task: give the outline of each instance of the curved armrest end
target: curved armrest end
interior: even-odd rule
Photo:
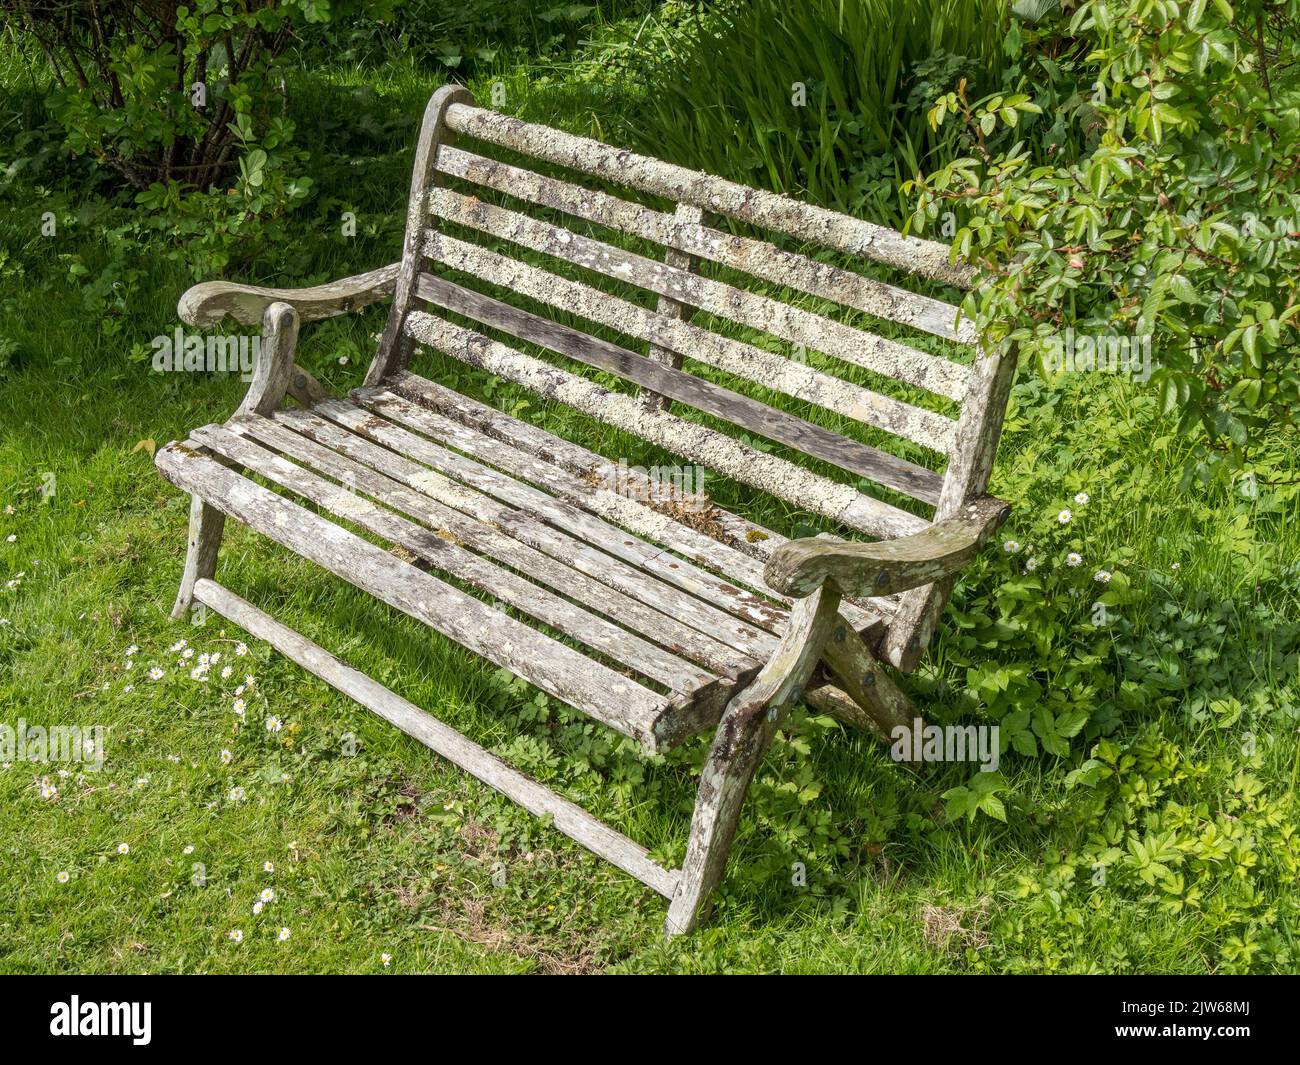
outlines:
[[[269,288],[224,281],[203,282],[192,287],[183,294],[178,303],[178,313],[182,321],[193,327],[211,327],[229,317],[244,325],[260,324],[264,308],[274,302],[282,302],[294,307],[303,323],[347,313],[390,296],[393,291],[400,264],[394,263],[372,271],[316,286],[300,288]]]
[[[804,597],[830,581],[846,596],[869,597],[887,595],[924,585],[949,576],[976,555],[988,538],[1009,516],[1010,504],[987,495],[972,501],[957,514],[915,534],[877,543],[849,543],[810,537],[790,541],[777,548],[765,568],[765,580],[776,592],[794,597]]]

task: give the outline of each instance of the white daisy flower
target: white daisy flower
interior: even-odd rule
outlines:
[[[16,542],[17,538],[16,534],[11,534],[6,537],[6,543],[12,543]]]
[[[123,691],[126,694],[131,694],[134,690],[134,685],[130,684],[124,686]]]
[[[1074,552],[1069,552],[1067,555],[1067,565],[1071,567],[1077,567],[1082,564],[1083,559],[1080,553]]]
[[[1060,524],[1067,524],[1071,521],[1073,516],[1071,511],[1068,509],[1062,509],[1058,514],[1057,519]]]
[[[168,650],[172,653],[179,653],[187,647],[187,640],[181,639],[172,645]]]
[[[150,778],[147,776],[138,777],[135,782],[137,788],[146,787],[150,782]]]
[[[1026,560],[1025,567],[1026,572],[1033,572],[1039,565],[1037,558],[1032,557]]]
[[[1019,552],[1021,546],[1017,540],[1008,540],[1003,543],[1003,548],[1005,552],[1013,554]]]
[[[265,861],[263,867],[264,872],[269,873],[274,873],[275,869],[274,864],[270,861]]]
[[[198,666],[208,666],[211,662],[211,656],[207,653],[201,653],[198,658]]]
[[[232,929],[227,933],[227,937],[232,941],[236,943],[242,942],[243,936],[242,930],[238,929]]]
[[[225,680],[230,678],[233,674],[233,668],[227,664],[221,669],[220,674],[221,679]]]
[[[66,871],[61,871],[56,874],[56,881],[61,884],[65,884],[69,882],[70,878],[70,874]]]
[[[392,959],[391,953],[382,953],[380,960],[384,968],[390,967]]]
[[[235,655],[241,657],[245,656],[248,652],[247,646],[244,643],[240,642],[236,644],[234,651]]]
[[[1074,496],[1074,502],[1078,505],[1082,506],[1088,504],[1090,501],[1090,495],[1085,491],[1081,491]]]
[[[278,937],[281,942],[287,941],[291,935],[291,930],[287,927],[281,927],[278,934]]]
[[[230,801],[235,802],[243,801],[246,797],[246,792],[241,786],[235,786],[229,793],[229,797]]]
[[[1112,573],[1105,570],[1099,570],[1094,575],[1094,580],[1100,583],[1109,583],[1112,577]]]
[[[1181,568],[1181,564],[1178,562],[1173,562],[1171,568],[1176,571]]]
[[[132,644],[125,650],[125,654],[128,658],[138,653],[139,649],[138,645]]]
[[[130,848],[128,844],[122,841],[117,847],[117,853],[120,855],[125,855],[129,854]]]
[[[230,765],[233,760],[233,753],[228,749],[222,749],[220,753],[220,760],[223,765]]]
[[[42,798],[49,799],[54,798],[58,793],[58,787],[47,780],[42,782],[40,789]]]
[[[0,627],[7,626],[11,624],[10,619],[6,618],[0,618]]]
[[[254,687],[256,684],[256,678],[251,674],[245,675],[245,685],[249,687]]]
[[[245,691],[245,687],[242,683],[235,688],[234,693],[237,696],[242,696]]]
[[[209,662],[214,665],[220,662],[223,653],[219,652],[213,652],[210,657]]]
[[[265,725],[268,732],[277,733],[282,730],[283,725],[280,719],[276,716],[272,715],[265,719]]]
[[[185,647],[182,651],[181,654],[183,658],[188,659],[192,658],[195,653],[193,648],[189,647]]]
[[[186,845],[181,852],[185,856],[189,856],[194,852],[195,848],[193,845]]]
[[[189,672],[191,679],[202,682],[205,682],[208,678],[208,667],[204,666],[197,666]]]
[[[264,907],[264,903],[260,901],[256,901],[252,907],[252,912],[254,916],[260,915]]]
[[[237,698],[233,704],[233,710],[235,714],[241,718],[245,716],[246,704],[242,698]]]
[[[259,897],[264,904],[274,900],[275,896],[273,889],[267,888],[262,890]]]
[[[160,668],[155,666],[150,668],[147,675],[150,680],[156,681],[160,679],[165,675],[163,670]]]

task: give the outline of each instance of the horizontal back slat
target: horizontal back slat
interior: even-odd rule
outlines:
[[[881,394],[782,356],[651,310],[585,284],[436,231],[428,235],[422,250],[429,259],[497,286],[673,352],[913,441],[942,454],[949,450],[957,422],[952,419]]]
[[[768,242],[722,232],[702,224],[684,224],[675,216],[595,190],[547,176],[444,144],[437,150],[436,170],[540,206],[555,210],[742,271],[769,282],[792,288],[969,346],[975,342],[974,323],[966,319],[957,324],[957,307],[793,252],[783,250]]]
[[[766,454],[728,435],[662,411],[646,409],[635,397],[610,391],[590,381],[434,315],[413,310],[407,317],[406,331],[415,340],[567,405],[743,483],[775,494],[803,508],[875,536],[894,537],[920,531],[929,526],[929,521],[862,493],[850,485],[838,483],[777,456]]]
[[[763,191],[544,126],[529,123],[492,111],[458,103],[447,107],[446,123],[452,130],[562,166],[588,173],[621,185],[721,214],[854,256],[865,257],[927,278],[969,288],[974,284],[974,271],[967,265],[950,263],[950,249],[944,244],[901,235],[896,231],[770,192]]]
[[[970,371],[964,366],[762,295],[666,265],[603,242],[445,188],[435,188],[429,195],[431,211],[438,217],[656,293],[744,325],[958,401],[966,395]]]
[[[685,372],[668,367],[626,349],[443,279],[422,273],[417,282],[417,294],[429,302],[592,366],[612,373],[757,434],[931,504],[938,502],[943,478],[930,471]]]

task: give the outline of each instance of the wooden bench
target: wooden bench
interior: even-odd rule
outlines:
[[[319,287],[277,290],[223,282],[200,283],[180,299],[180,318],[196,328],[229,319],[262,328],[261,353],[247,395],[230,421],[205,426],[156,454],[163,477],[192,496],[187,560],[173,616],[182,618],[196,600],[222,615],[670,899],[668,934],[694,929],[720,879],[751,775],[790,706],[800,700],[864,728],[910,725],[916,713],[886,667],[910,671],[923,653],[957,574],[1008,512],[985,493],[1015,361],[981,352],[953,306],[835,264],[862,260],[960,288],[973,280],[942,245],[478,107],[465,89],[449,85],[431,97],[417,144],[402,259],[388,267]],[[225,517],[230,516],[653,751],[664,751],[704,729],[715,729],[681,869],[665,869],[633,842],[213,581]],[[408,370],[419,346],[443,353],[828,521],[845,534],[791,540],[709,503],[690,513],[658,480]],[[293,360],[299,325],[383,301],[392,307],[365,384],[345,399],[331,396]],[[825,426],[815,412],[922,447],[943,473]],[[843,320],[881,319],[969,354],[965,360],[931,353]],[[756,398],[744,384],[794,399],[805,418]],[[691,366],[714,367],[737,387],[697,375]],[[912,402],[885,394],[892,380],[911,390]]]

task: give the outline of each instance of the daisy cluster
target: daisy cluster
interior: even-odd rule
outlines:
[[[1044,559],[1035,553],[1033,544],[1022,545],[1018,540],[1008,539],[1003,542],[1003,551],[1009,555],[1024,555],[1023,570],[1025,574],[1034,573],[1042,564]],[[1091,495],[1086,491],[1080,491],[1073,496],[1073,505],[1060,508],[1055,517],[1055,525],[1063,528],[1073,525],[1081,511],[1091,503]],[[1068,568],[1075,569],[1084,566],[1086,560],[1081,550],[1072,549],[1065,552],[1061,558]],[[1109,584],[1113,575],[1110,570],[1098,567],[1093,574],[1093,581],[1102,584]]]

